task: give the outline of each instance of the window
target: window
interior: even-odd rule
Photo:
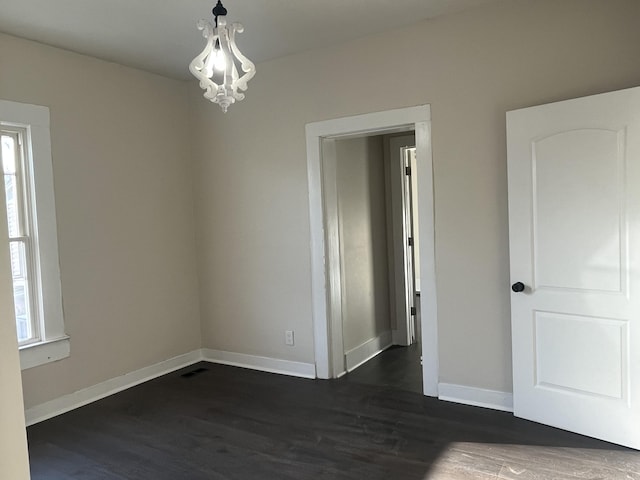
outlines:
[[[44,107],[0,100],[0,158],[2,166],[8,237],[7,242],[10,257],[16,326],[22,369],[28,368],[67,357],[70,351],[69,340],[64,331],[58,255],[49,125],[49,109]]]
[[[28,206],[30,186],[25,177],[26,171],[24,149],[25,129],[19,127],[7,128],[3,127],[0,131],[2,165],[3,169],[9,239],[10,259],[13,283],[14,303],[19,345],[24,345],[39,341],[40,337],[34,313],[37,309],[33,307],[35,298],[33,294],[36,275],[34,275],[35,264],[32,249],[33,243],[31,217]]]

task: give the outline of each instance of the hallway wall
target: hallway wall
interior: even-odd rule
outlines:
[[[338,210],[341,256],[343,340],[345,354],[391,330],[389,296],[389,283],[385,188],[385,172],[382,136],[336,140]]]

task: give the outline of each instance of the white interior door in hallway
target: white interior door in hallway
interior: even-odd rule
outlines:
[[[386,164],[388,181],[387,202],[387,218],[388,232],[390,285],[392,314],[394,318],[393,344],[409,346],[416,341],[416,317],[417,307],[416,286],[419,286],[419,239],[417,197],[417,171],[415,159],[415,134],[385,136]]]
[[[640,88],[620,91],[509,112],[507,116],[512,328],[514,395],[514,411],[517,416],[620,444],[640,450]]]

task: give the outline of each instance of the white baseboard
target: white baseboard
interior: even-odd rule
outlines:
[[[245,354],[211,349],[203,349],[203,360],[209,362],[252,369],[272,373],[283,374],[297,377],[308,378],[316,378],[315,364],[299,362]]]
[[[113,378],[92,386],[41,404],[25,410],[26,425],[29,426],[62,414],[124,390],[203,360],[201,350],[197,350],[181,355],[135,371],[118,377]]]
[[[476,406],[509,412],[513,412],[513,397],[512,393],[491,390],[452,384],[440,383],[438,386],[439,393],[438,398],[442,400],[469,405]]]
[[[388,331],[362,344],[355,348],[345,352],[345,362],[346,370],[349,372],[353,370],[377,355],[392,345],[392,331]]]
[[[202,361],[242,367],[262,371],[306,378],[316,378],[315,365],[311,364],[209,349],[200,349],[193,351],[100,383],[25,410],[26,425],[29,426],[57,416],[145,382],[188,366]]]

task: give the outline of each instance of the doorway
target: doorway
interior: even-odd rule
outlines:
[[[416,182],[418,187],[420,265],[422,293],[419,308],[422,314],[421,343],[423,347],[423,360],[422,367],[423,391],[424,395],[437,396],[438,379],[437,318],[435,279],[433,198],[432,163],[430,141],[430,106],[419,106],[307,124],[307,154],[310,200],[313,316],[316,375],[320,378],[334,378],[341,374],[344,360],[344,351],[341,344],[342,316],[342,278],[340,266],[339,221],[336,208],[331,199],[335,197],[335,183],[325,181],[336,162],[323,162],[323,158],[335,158],[335,140],[415,131],[415,159],[418,169]]]

